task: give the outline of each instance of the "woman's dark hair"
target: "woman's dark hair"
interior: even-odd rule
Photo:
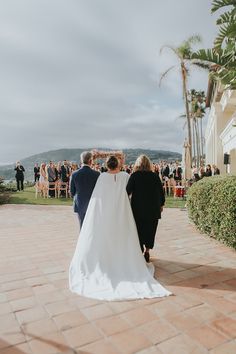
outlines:
[[[108,158],[106,162],[107,168],[111,170],[115,170],[118,167],[119,163],[119,162],[116,156],[112,156],[108,157]]]

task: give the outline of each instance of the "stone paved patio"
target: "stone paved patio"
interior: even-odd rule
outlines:
[[[176,295],[167,298],[147,300],[116,302],[100,302],[80,297],[71,293],[67,288],[68,266],[74,250],[78,234],[77,221],[70,207],[9,205],[0,207],[0,334],[0,354],[15,354],[94,353],[98,354],[129,353],[196,354],[201,353],[224,354],[236,354],[236,256],[234,251],[198,233],[189,222],[185,211],[174,209],[166,209],[158,230],[156,249],[152,253],[152,259],[156,267],[156,275],[162,284]]]

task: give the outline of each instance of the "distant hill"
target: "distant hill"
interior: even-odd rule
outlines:
[[[49,151],[34,155],[21,160],[21,162],[25,169],[26,170],[25,177],[26,180],[33,180],[33,169],[35,163],[41,164],[43,162],[47,162],[51,160],[56,162],[60,161],[67,160],[79,163],[81,153],[86,150],[92,150],[92,148],[83,149],[77,148],[79,149],[62,149]],[[133,163],[140,154],[146,154],[153,162],[157,162],[161,160],[166,160],[170,161],[181,160],[182,157],[180,153],[175,152],[159,150],[141,149],[122,149],[126,156],[126,163],[128,164]],[[14,165],[10,165],[0,166],[0,176],[3,176],[5,179],[10,180],[15,178]],[[97,148],[97,150],[105,150],[109,151],[111,149]]]

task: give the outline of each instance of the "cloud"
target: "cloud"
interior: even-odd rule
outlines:
[[[182,151],[183,132],[182,126],[176,118],[183,110],[181,83],[178,71],[173,72],[160,90],[158,84],[159,74],[175,62],[175,58],[166,53],[159,57],[159,49],[164,44],[177,44],[194,33],[200,33],[204,36],[206,46],[212,43],[216,29],[213,18],[210,14],[211,1],[201,0],[197,2],[190,0],[175,1],[167,0],[163,3],[153,0],[122,0],[118,1],[102,0],[96,2],[92,0],[21,0],[9,0],[0,4],[0,121],[1,133],[0,148],[2,152],[0,163],[12,161],[40,152],[63,147],[76,147],[99,146],[120,148],[131,147],[147,147]],[[207,85],[207,73],[194,72],[189,84],[192,88],[204,89]]]

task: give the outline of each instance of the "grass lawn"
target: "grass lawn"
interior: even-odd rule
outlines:
[[[62,197],[58,199],[59,198],[48,198],[50,199],[45,198],[45,199],[41,197],[35,198],[35,191],[34,187],[28,187],[23,191],[12,193],[9,204],[24,204],[45,205],[66,205],[71,206],[73,201],[69,198],[67,199]],[[186,203],[182,198],[179,198],[167,197],[165,207],[170,208],[184,208]]]
[[[29,187],[24,189],[24,191],[18,191],[14,193],[11,195],[9,203],[12,204],[24,204],[45,205],[72,205],[72,201],[69,197],[68,199],[62,197],[58,199],[59,198],[46,198],[38,197],[36,200],[35,195],[35,188],[33,187]]]

